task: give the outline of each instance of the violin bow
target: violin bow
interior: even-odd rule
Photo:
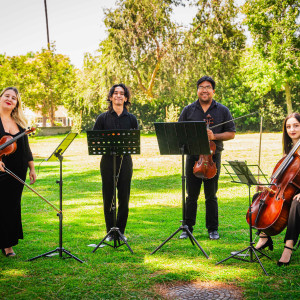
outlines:
[[[254,112],[247,114],[243,116],[238,117],[224,122],[222,123],[220,123],[209,128],[211,129],[227,123],[232,121],[236,121],[235,120],[243,118],[254,114],[259,113],[259,111],[255,111],[257,112]]]
[[[262,133],[263,121],[263,117],[261,114],[260,125],[260,133],[259,146],[259,150],[258,165],[258,184],[259,182],[260,166],[261,160],[261,151],[262,137]]]
[[[58,213],[61,213],[61,211],[55,207],[55,206],[42,196],[36,191],[32,188],[20,178],[15,174],[7,168],[5,167],[4,166],[5,171],[14,178],[20,182],[36,194],[42,199],[55,209]]]

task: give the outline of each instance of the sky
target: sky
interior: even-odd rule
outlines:
[[[115,0],[47,0],[47,5],[48,19],[50,42],[55,42],[57,52],[69,56],[72,64],[81,69],[83,63],[84,53],[88,52],[94,54],[98,47],[100,42],[107,37],[106,29],[104,23],[104,17],[103,8],[115,8]],[[1,15],[0,20],[0,54],[5,54],[8,56],[23,55],[31,51],[35,52],[47,47],[47,37],[45,11],[44,0],[0,0]],[[188,25],[192,20],[196,13],[194,8],[188,6],[176,8],[172,19],[183,25]]]

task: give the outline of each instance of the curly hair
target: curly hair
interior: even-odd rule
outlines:
[[[124,103],[124,107],[128,110],[131,104],[130,99],[131,96],[129,88],[126,87],[123,83],[119,83],[112,86],[108,94],[107,98],[108,104],[109,102],[108,109],[110,112],[113,109],[112,102],[110,99],[113,95],[115,90],[117,87],[121,87],[124,91],[124,95],[127,99],[128,100]]]

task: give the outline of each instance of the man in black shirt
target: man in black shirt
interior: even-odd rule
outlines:
[[[185,212],[185,222],[191,232],[196,222],[197,206],[197,201],[199,196],[202,183],[204,184],[204,188],[206,211],[206,227],[208,231],[210,239],[219,239],[218,228],[218,206],[216,193],[218,189],[218,182],[221,165],[221,152],[223,149],[223,141],[229,140],[235,138],[235,126],[233,121],[216,127],[211,130],[207,129],[208,139],[216,143],[216,150],[212,160],[216,163],[217,173],[212,179],[201,179],[196,177],[193,173],[193,166],[200,156],[191,155],[187,156],[186,164],[187,194]],[[207,120],[210,116],[214,126],[233,119],[227,107],[213,100],[213,96],[215,92],[215,81],[210,77],[204,76],[197,81],[197,90],[198,100],[184,108],[180,116],[179,121],[200,121]],[[183,239],[188,237],[187,232],[183,231],[180,237]]]
[[[107,100],[109,103],[108,111],[103,113],[98,116],[95,124],[93,130],[133,129],[138,129],[138,123],[136,117],[128,112],[128,107],[131,105],[130,100],[130,93],[128,88],[123,84],[116,84],[110,89]],[[121,156],[117,156],[116,163],[116,170],[118,177],[117,187],[118,203],[117,226],[122,234],[124,234],[128,216],[129,208],[130,189],[132,174],[132,159],[130,155],[125,155]],[[102,180],[102,188],[106,226],[107,233],[114,226],[113,221],[113,212],[111,208],[114,192],[113,163],[113,155],[103,155],[100,164],[100,169]],[[113,233],[106,238],[107,242],[114,240]]]

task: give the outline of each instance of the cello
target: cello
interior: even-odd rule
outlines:
[[[195,162],[193,169],[193,173],[197,178],[206,179],[210,179],[214,177],[217,173],[216,163],[214,162],[212,157],[216,150],[216,145],[213,141],[209,141],[210,150],[211,154],[210,155],[206,155],[200,154],[199,157],[198,161]],[[207,128],[208,130],[210,124],[213,124],[213,118],[208,114],[206,119],[203,120],[206,122]]]
[[[300,188],[300,154],[298,149],[300,146],[300,139],[294,146],[289,153],[278,162],[273,171],[271,178],[270,186],[266,187],[262,193],[258,194],[252,203],[251,208],[251,223],[250,225],[249,210],[248,210],[246,217],[248,224],[257,229],[262,231],[268,235],[273,236],[279,234],[287,225],[290,207],[294,196]]]

